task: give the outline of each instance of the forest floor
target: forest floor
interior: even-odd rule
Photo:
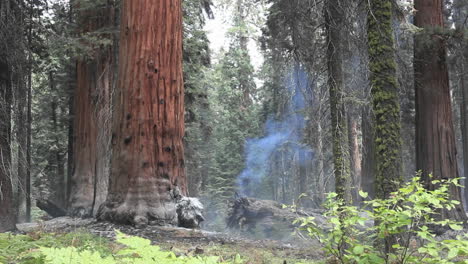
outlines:
[[[219,256],[223,259],[231,259],[238,254],[250,264],[261,264],[310,263],[320,263],[320,259],[324,259],[324,256],[319,246],[312,241],[306,241],[298,238],[294,238],[287,242],[272,240],[255,240],[246,238],[226,232],[227,233],[211,232],[202,230],[168,227],[151,226],[141,229],[137,229],[130,226],[122,225],[117,225],[106,222],[101,222],[91,219],[77,219],[66,217],[61,217],[47,221],[34,223],[18,224],[17,226],[20,233],[34,235],[38,233],[54,233],[58,234],[69,233],[90,233],[96,237],[113,240],[115,237],[115,230],[118,230],[126,234],[145,238],[150,240],[165,250],[171,250],[177,255],[202,255]]]

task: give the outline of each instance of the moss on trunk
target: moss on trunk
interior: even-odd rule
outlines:
[[[375,155],[376,159],[375,186],[375,193],[378,198],[385,198],[389,196],[391,192],[396,191],[402,179],[401,154],[401,135],[400,112],[396,66],[394,50],[394,34],[392,26],[392,5],[391,1],[385,0],[371,0],[368,21],[368,43],[370,63],[369,62],[372,100],[375,126],[374,131]]]

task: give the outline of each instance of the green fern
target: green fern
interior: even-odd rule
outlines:
[[[118,251],[115,255],[111,256],[103,257],[99,252],[87,249],[81,251],[75,247],[57,248],[40,247],[39,254],[44,257],[44,262],[48,264],[81,264],[85,263],[100,264],[149,264],[153,263],[176,264],[216,264],[220,263],[231,264],[240,264],[244,262],[238,254],[235,259],[229,262],[220,262],[219,257],[214,256],[202,257],[201,256],[189,257],[182,256],[178,258],[172,251],[163,251],[157,246],[152,245],[149,240],[142,238],[133,236],[129,236],[119,231],[116,231],[117,237],[117,242],[126,246],[126,247]]]

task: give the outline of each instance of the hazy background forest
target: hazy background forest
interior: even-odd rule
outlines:
[[[360,200],[358,190],[365,190],[375,197],[374,181],[381,181],[376,160],[382,145],[375,145],[373,132],[375,109],[371,99],[371,86],[376,84],[370,72],[379,70],[368,54],[373,35],[367,33],[371,27],[366,1],[258,0],[183,0],[183,72],[185,92],[185,132],[184,143],[188,196],[200,198],[205,208],[205,229],[224,230],[229,201],[244,196],[319,209],[328,193],[344,187],[356,205]],[[18,224],[44,215],[35,205],[36,200],[49,201],[74,216],[95,216],[106,197],[112,157],[112,125],[119,66],[120,1],[106,0],[27,0],[0,0],[0,83],[2,87],[2,146],[7,145],[11,162],[4,160],[4,171],[12,181]],[[431,49],[421,56],[415,45],[424,29],[414,25],[415,10],[412,1],[388,1],[392,19],[387,28],[393,37],[388,46],[394,54],[395,81],[390,81],[397,92],[395,121],[393,129],[399,131],[395,142],[401,142],[401,153],[394,153],[398,161],[389,167],[401,172],[396,176],[409,180],[419,171],[439,173],[440,178],[466,177],[468,162],[468,93],[468,49],[467,34],[468,2],[464,0],[441,0],[443,23],[430,31],[443,40],[450,85],[444,105],[436,100],[417,101],[415,89],[415,56],[435,57]],[[450,110],[439,120],[446,120],[441,129],[449,135],[436,140],[427,135],[417,137],[417,131],[428,130],[425,121],[434,118],[435,104]],[[417,161],[417,151],[439,158]],[[468,192],[455,197],[468,205]],[[332,74],[340,75],[340,81],[329,81]],[[450,167],[455,174],[448,175],[444,167]],[[450,149],[452,136],[455,149]],[[437,98],[446,98],[430,91]]]

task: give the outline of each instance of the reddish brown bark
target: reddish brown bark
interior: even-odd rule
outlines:
[[[182,23],[181,0],[142,0],[138,1],[124,0],[122,4],[122,11],[119,58],[120,62],[118,89],[115,102],[114,121],[112,140],[113,150],[109,191],[108,198],[100,209],[99,218],[116,222],[140,225],[151,224],[177,224],[176,210],[172,192],[177,186],[184,195],[187,189],[184,165],[184,158],[182,137],[184,132],[184,95],[182,71]]]
[[[448,71],[446,61],[446,45],[442,36],[436,33],[436,29],[444,27],[442,10],[443,0],[430,1],[422,0],[415,0],[415,6],[416,10],[415,25],[425,30],[415,37],[414,67],[415,71],[416,103],[416,162],[417,169],[422,171],[422,178],[427,188],[432,190],[436,187],[431,182],[435,179],[450,179],[458,177],[454,129],[453,125]],[[462,205],[459,205],[452,211],[443,210],[441,217],[459,220],[466,220],[466,215]],[[451,186],[450,191],[451,199],[461,201],[460,187]],[[428,174],[433,174],[433,178],[429,178]]]
[[[96,47],[90,42],[88,45],[93,51],[90,58],[80,58],[77,63],[77,82],[74,97],[74,106],[75,121],[73,127],[74,139],[73,150],[74,168],[71,180],[71,184],[68,211],[71,215],[83,217],[96,215],[98,207],[104,202],[107,195],[110,160],[111,114],[111,93],[113,82],[114,59],[112,47]],[[105,27],[111,27],[114,22],[114,8],[111,0],[105,5],[100,6],[95,10],[84,10],[80,15],[79,23],[82,34],[94,32]],[[112,36],[100,34],[100,38],[112,38]]]

